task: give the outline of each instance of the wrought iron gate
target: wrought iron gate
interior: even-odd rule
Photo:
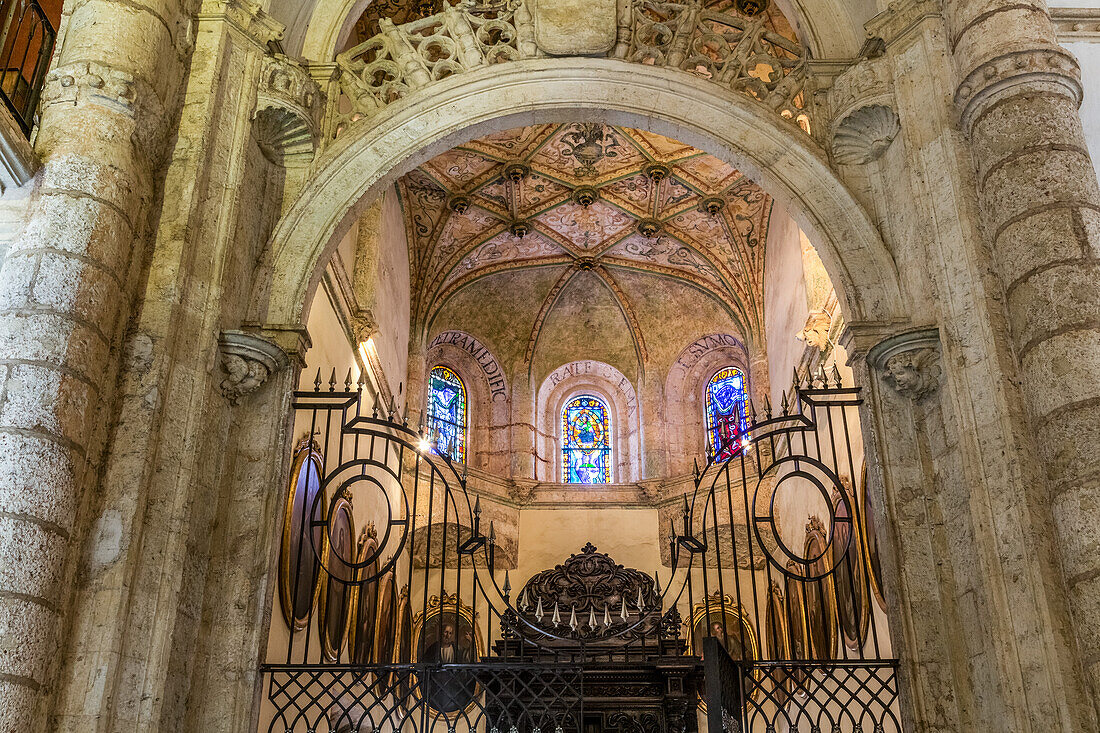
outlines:
[[[858,389],[842,386],[835,370],[831,377],[799,375],[777,410],[751,408],[739,448],[728,460],[709,459],[687,492],[666,499],[661,510],[667,526],[665,564],[653,576],[616,564],[591,545],[517,589],[502,559],[496,528],[461,468],[433,451],[422,428],[393,413],[362,412],[361,390],[346,382],[294,393],[298,427],[309,435],[296,449],[282,529],[277,611],[264,673],[260,731],[476,730],[488,733],[690,733],[704,723],[712,733],[723,731],[899,731],[897,666],[875,605],[878,592],[873,528],[858,464]],[[604,707],[638,690],[664,701],[644,714],[592,717],[584,701],[601,700]],[[814,507],[820,510],[811,516],[792,519],[789,507]],[[630,689],[607,692],[611,678]]]

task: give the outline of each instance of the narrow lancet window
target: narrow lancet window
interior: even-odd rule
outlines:
[[[449,457],[452,461],[464,464],[466,460],[467,446],[467,398],[466,389],[462,380],[451,370],[441,365],[430,370],[428,396],[428,430],[433,449],[437,454]]]
[[[606,484],[611,482],[611,443],[609,410],[601,399],[587,394],[571,399],[565,406],[562,413],[562,456],[563,480],[568,483],[595,484]]]
[[[746,411],[746,394],[744,376],[740,369],[731,366],[722,369],[713,375],[706,388],[705,403],[709,446],[717,461],[727,460],[735,454],[747,432]]]

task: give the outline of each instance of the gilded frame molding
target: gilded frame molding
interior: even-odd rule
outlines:
[[[315,441],[308,437],[302,439],[295,447],[284,509],[278,569],[278,590],[283,619],[293,633],[304,629],[308,624],[319,598],[324,572],[323,563],[319,562],[312,548],[300,550],[300,554],[307,552],[312,556],[317,569],[308,610],[303,617],[296,617],[292,597],[289,549],[292,532],[293,512],[299,489],[299,478],[308,463],[316,468],[318,479],[318,491],[322,516],[326,515],[326,504],[324,492],[321,484],[323,465],[320,447]],[[300,542],[311,543],[307,522]],[[309,516],[309,507],[305,507],[303,517]]]
[[[443,591],[442,597],[433,595],[428,599],[425,609],[413,616],[410,646],[410,658],[413,663],[420,662],[419,649],[422,631],[430,620],[446,614],[468,622],[473,632],[474,650],[475,661],[480,661],[484,653],[484,646],[480,630],[476,622],[476,617],[472,609],[464,603],[455,595],[450,595]],[[462,710],[447,712],[436,710],[429,702],[425,702],[430,716],[452,722],[469,713],[477,704],[482,691],[480,684],[476,684],[471,700]],[[421,685],[415,685],[412,692],[413,698],[417,703],[423,699],[423,690]]]
[[[333,524],[333,519],[339,512],[346,512],[350,528],[349,536],[354,538],[354,511],[349,497],[342,493],[334,499],[325,529],[325,541],[322,556],[322,567],[324,575],[321,585],[318,607],[318,635],[323,657],[329,662],[335,662],[339,660],[340,653],[347,644],[352,617],[350,610],[351,601],[355,595],[355,586],[349,583],[347,593],[344,600],[344,620],[338,636],[335,640],[326,620],[330,574],[324,569],[327,565],[331,548],[330,528]]]

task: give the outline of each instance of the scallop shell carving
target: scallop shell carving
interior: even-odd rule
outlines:
[[[253,133],[257,143],[266,158],[271,162],[282,165],[295,158],[311,158],[315,149],[315,139],[311,125],[299,114],[287,109],[272,106],[259,110],[254,120]]]
[[[864,164],[875,160],[882,156],[900,130],[899,118],[896,112],[888,106],[880,105],[869,105],[856,110],[850,114],[839,124],[833,138],[832,147],[834,159],[840,164]]]

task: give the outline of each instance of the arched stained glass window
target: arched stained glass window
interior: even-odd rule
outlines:
[[[747,428],[745,403],[746,393],[743,373],[737,368],[732,366],[721,369],[712,377],[707,386],[705,402],[709,443],[718,461],[726,460],[734,455]]]
[[[430,370],[428,390],[428,431],[435,452],[440,455],[449,456],[452,461],[466,463],[467,435],[467,403],[466,390],[462,380],[451,370],[441,365]]]
[[[603,484],[611,483],[611,449],[609,412],[605,403],[598,398],[588,395],[572,398],[565,406],[562,413],[562,433],[563,437],[562,454],[563,480],[568,483]]]

